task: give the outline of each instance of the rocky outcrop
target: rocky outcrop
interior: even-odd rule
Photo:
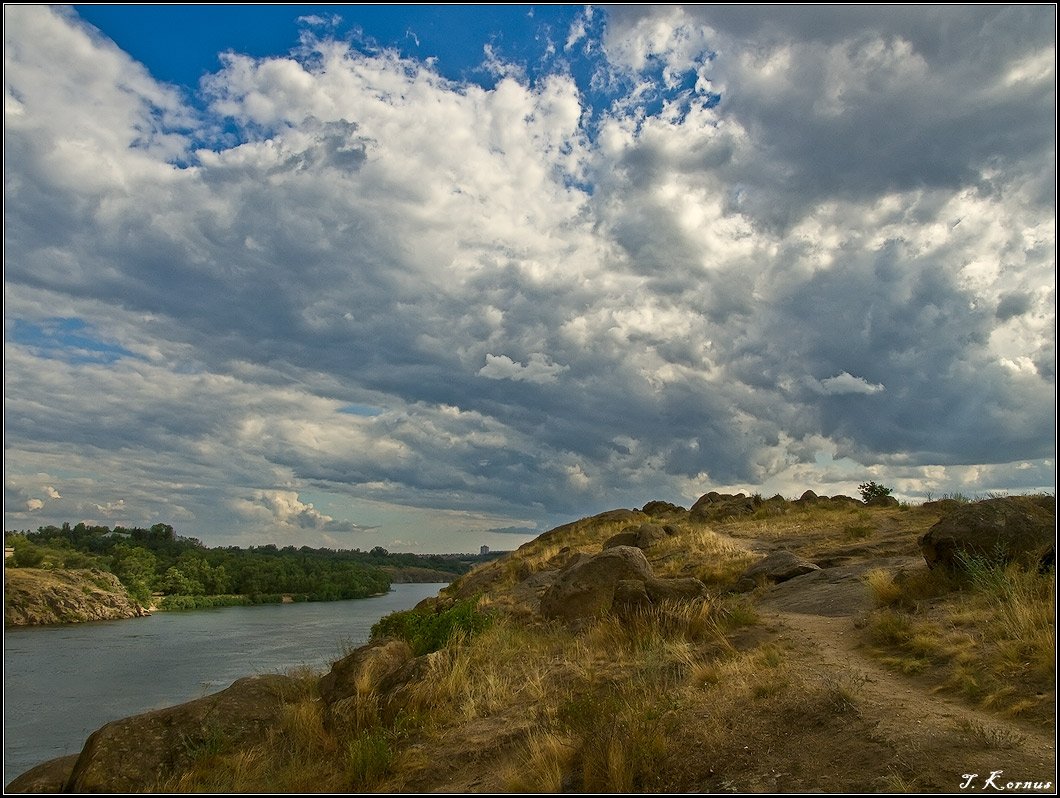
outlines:
[[[654,577],[645,581],[645,589],[653,604],[660,604],[664,602],[683,602],[707,598],[707,590],[704,584],[698,579],[693,577],[659,578]]]
[[[898,499],[889,495],[884,496],[875,496],[866,501],[866,505],[872,507],[897,507],[901,505]]]
[[[715,521],[752,514],[763,504],[762,500],[759,496],[749,497],[742,493],[732,494],[722,494],[712,491],[699,498],[689,510],[691,520],[700,522],[709,521]]]
[[[757,563],[748,568],[741,576],[737,583],[737,590],[744,591],[749,591],[760,585],[781,583],[810,572],[820,570],[819,566],[789,551],[782,550],[772,553]]]
[[[606,550],[618,546],[630,546],[642,549],[646,549],[667,538],[676,531],[673,527],[649,523],[645,523],[620,532],[604,542],[602,548]]]
[[[50,570],[27,568],[5,568],[4,578],[5,624],[10,626],[56,624],[119,619],[149,615],[144,608],[132,599],[115,575],[98,569],[68,570]]]
[[[960,567],[963,557],[980,558],[999,563],[1018,562],[1034,567],[1041,567],[1053,557],[1055,537],[1055,500],[1049,496],[1018,496],[992,499],[961,505],[952,509],[918,541],[928,567],[942,566],[952,569]]]
[[[614,610],[622,614],[632,609],[673,601],[689,601],[706,596],[706,588],[698,579],[690,578],[665,579],[655,577],[650,565],[639,548],[627,546],[615,546],[580,562],[559,573],[555,581],[541,596],[540,611],[545,618],[562,620],[567,622],[601,616]]]
[[[654,500],[645,504],[641,511],[646,515],[654,517],[667,516],[680,516],[688,513],[683,507],[666,501]]]
[[[652,577],[652,570],[641,549],[628,546],[616,546],[575,565],[562,572],[555,582],[541,597],[541,614],[549,619],[572,620],[601,615],[609,611],[612,603],[616,584],[623,580],[635,580],[643,582]]]
[[[263,675],[240,679],[224,691],[184,704],[135,716],[107,724],[89,736],[63,791],[125,793],[151,791],[158,779],[186,768],[198,757],[236,748],[245,743],[259,738],[281,721],[286,705],[298,697],[296,683],[289,676]]]

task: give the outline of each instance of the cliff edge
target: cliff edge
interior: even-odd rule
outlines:
[[[18,626],[69,623],[127,618],[148,615],[147,611],[131,598],[115,575],[98,569],[60,570],[48,570],[29,568],[6,568],[4,574],[4,609],[6,626]]]

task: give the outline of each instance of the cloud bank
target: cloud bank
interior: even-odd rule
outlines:
[[[840,493],[871,477],[914,499],[930,491],[1039,489],[1054,485],[1055,297],[1055,9],[1046,6],[857,8],[623,7],[577,16],[553,52],[592,59],[592,81],[580,83],[559,56],[547,70],[502,69],[487,87],[445,77],[431,64],[305,32],[299,51],[262,59],[229,52],[193,103],[59,6],[5,7],[5,375],[7,528],[69,519],[72,506],[127,523],[167,522],[203,540],[322,541],[324,533],[350,533],[370,546],[419,533],[426,549],[472,549],[493,530],[543,528],[576,516],[658,498],[688,504],[704,491],[727,486]]]

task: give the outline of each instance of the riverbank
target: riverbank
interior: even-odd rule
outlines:
[[[160,612],[149,617],[111,622],[8,628],[4,637],[4,669],[5,687],[4,784],[42,761],[79,753],[89,735],[106,723],[217,693],[241,677],[253,674],[283,673],[293,668],[324,672],[332,662],[367,641],[370,628],[383,615],[408,608],[436,593],[444,584],[397,585],[383,596],[332,602],[273,604],[201,610],[193,612]]]
[[[440,597],[378,625],[376,639],[337,661],[329,673],[242,679],[218,696],[112,723],[94,733],[62,783],[70,791],[477,793],[520,792],[954,792],[961,774],[997,770],[1049,792],[1055,767],[1055,573],[1037,545],[1051,546],[1056,525],[1053,497],[1017,497],[912,507],[806,493],[799,500],[707,494],[689,510],[655,501],[638,510],[615,510],[559,527],[453,583]],[[937,540],[956,540],[979,524],[991,541],[1018,529],[1034,557],[1005,564],[974,560],[960,572],[926,565],[938,559]]]

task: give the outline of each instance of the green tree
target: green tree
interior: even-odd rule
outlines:
[[[892,489],[878,484],[872,481],[859,485],[859,490],[862,496],[863,500],[867,503],[875,498],[888,496],[892,493]]]
[[[144,548],[119,542],[114,548],[111,560],[111,569],[136,601],[147,606],[151,600],[152,587],[157,578],[157,559],[154,554]]]
[[[13,544],[14,551],[11,561],[14,566],[19,567],[35,567],[40,566],[44,558],[44,552],[38,547],[22,538],[22,542]]]
[[[189,577],[176,566],[171,566],[164,573],[159,584],[160,591],[168,595],[201,595],[205,592],[202,583]]]

